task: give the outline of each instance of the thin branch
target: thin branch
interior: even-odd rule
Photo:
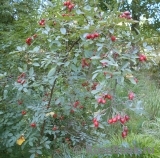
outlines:
[[[84,14],[82,14],[85,19],[87,23],[88,25],[89,23],[89,22],[87,18]]]
[[[51,92],[48,104],[47,109],[51,106],[50,105],[52,99],[53,93],[57,79],[57,77],[54,81],[54,82],[52,86]],[[60,66],[57,72],[58,74],[60,72],[61,68]]]
[[[79,37],[72,45],[68,51],[69,53],[75,45],[76,44],[80,41],[81,38]]]
[[[47,108],[47,110],[50,106],[53,94],[57,79],[58,78],[56,78],[53,83],[50,96]],[[44,129],[45,127],[46,121],[44,120],[40,133],[42,137],[44,133]],[[81,38],[78,38],[71,46],[69,50],[70,52],[75,45],[76,44],[78,43]],[[59,67],[58,71],[57,69],[57,74],[61,71],[62,67]],[[67,58],[68,54],[67,53],[66,58],[63,59],[63,62],[65,62]]]

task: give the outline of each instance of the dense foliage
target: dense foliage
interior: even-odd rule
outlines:
[[[73,1],[55,1],[52,3],[47,1],[47,7],[43,8],[42,13],[35,13],[32,17],[27,20],[18,14],[18,20],[13,22],[15,28],[17,22],[20,29],[25,26],[26,30],[19,33],[14,37],[15,43],[11,43],[9,47],[5,47],[6,40],[2,39],[3,48],[2,53],[3,57],[0,62],[2,69],[0,73],[1,90],[0,107],[0,114],[2,119],[0,121],[0,143],[1,151],[6,155],[16,150],[21,158],[23,156],[32,158],[40,155],[47,156],[52,156],[61,148],[63,144],[67,145],[71,148],[78,145],[83,147],[87,144],[93,144],[102,141],[103,138],[110,139],[113,134],[117,133],[119,139],[125,139],[129,133],[128,127],[130,119],[130,114],[137,113],[134,115],[144,114],[141,98],[132,90],[132,85],[136,85],[139,82],[136,76],[139,69],[149,66],[150,62],[149,54],[152,49],[145,41],[143,36],[139,33],[135,34],[130,25],[138,23],[138,21],[130,18],[131,12],[124,10],[121,12],[116,8],[104,12],[99,5],[98,1],[91,2]],[[31,17],[30,13],[27,9],[28,16]],[[20,21],[24,25],[19,25]],[[121,91],[117,90],[121,87]],[[18,45],[17,40],[20,41]]]

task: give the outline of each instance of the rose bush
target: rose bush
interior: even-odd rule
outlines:
[[[52,151],[55,151],[65,143],[72,147],[78,145],[92,144],[97,140],[98,136],[96,131],[106,134],[106,129],[109,133],[111,125],[115,123],[120,132],[120,137],[125,138],[129,133],[126,123],[131,119],[128,115],[129,110],[135,111],[141,114],[141,103],[138,97],[130,89],[125,89],[125,83],[130,84],[137,84],[136,73],[136,66],[147,65],[147,58],[144,54],[143,47],[140,47],[143,42],[139,35],[135,35],[130,28],[132,24],[138,22],[131,18],[123,18],[121,13],[116,10],[104,12],[99,8],[96,2],[93,3],[77,1],[57,1],[59,2],[49,3],[50,5],[41,16],[41,18],[36,22],[37,28],[33,35],[24,39],[24,46],[17,46],[17,51],[10,54],[20,54],[23,58],[18,67],[19,73],[13,84],[13,94],[12,102],[8,102],[8,106],[1,110],[1,133],[0,140],[2,149],[12,152],[15,146],[17,146],[16,141],[19,140],[22,149],[28,149],[32,158],[41,155],[53,155]],[[117,92],[117,86],[121,86],[126,93],[126,97],[121,97]],[[5,85],[4,94],[8,88]],[[12,90],[12,83],[9,87]],[[6,98],[11,96],[6,94]],[[130,16],[129,12],[126,13]]]

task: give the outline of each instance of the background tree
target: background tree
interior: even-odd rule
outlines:
[[[147,20],[148,19],[145,24],[141,28],[143,32],[144,32],[149,29],[152,33],[153,30],[157,32],[158,34],[160,31],[160,17],[159,19],[160,13],[160,4],[159,0],[142,0],[144,1],[138,0],[134,0],[130,1],[126,0],[120,1],[122,0],[118,1],[114,0],[115,1],[109,0],[99,0],[101,8],[105,11],[106,10],[108,10],[107,6],[104,5],[105,2],[106,4],[110,5],[113,9],[116,3],[117,4],[118,2],[118,9],[122,12],[127,10],[131,12],[132,14],[132,18],[135,20],[140,21],[140,17],[144,16]],[[138,29],[139,29],[139,25],[137,24],[133,24],[132,27],[133,30]]]

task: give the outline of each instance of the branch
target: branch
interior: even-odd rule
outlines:
[[[89,24],[88,20],[84,14],[82,14],[85,19],[87,23],[88,24]]]
[[[51,93],[48,104],[47,109],[50,107],[51,102],[54,90],[56,84],[57,78],[56,78],[53,83],[51,91]],[[46,123],[45,119],[42,126],[40,133],[42,137],[44,133],[44,128]],[[70,52],[75,45],[76,43],[77,45],[78,41],[82,38],[79,37],[71,46],[69,50]],[[57,69],[57,73],[59,73],[61,71],[62,67],[59,67],[58,71]],[[67,60],[68,53],[65,58],[64,57],[63,62],[65,62],[66,58]]]
[[[71,46],[69,50],[67,51],[70,52],[75,45],[76,44],[80,41],[81,38],[79,37]]]
[[[52,99],[53,93],[57,79],[57,77],[54,81],[54,82],[52,86],[51,93],[48,104],[47,109],[51,106],[50,105]],[[58,67],[60,68],[58,69],[57,73],[59,73],[62,67]]]

